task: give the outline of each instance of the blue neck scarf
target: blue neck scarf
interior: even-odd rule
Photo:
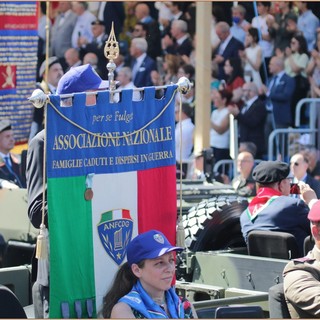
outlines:
[[[127,304],[133,309],[137,311],[147,318],[184,318],[184,312],[183,305],[180,299],[176,293],[174,287],[172,287],[167,291],[165,292],[165,296],[169,315],[156,303],[152,300],[148,293],[143,288],[139,280],[133,287],[131,291],[125,296],[121,298],[118,302],[122,302]]]

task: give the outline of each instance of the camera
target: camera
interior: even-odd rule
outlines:
[[[296,183],[291,183],[290,192],[290,194],[298,194],[302,193],[300,191],[299,185]]]

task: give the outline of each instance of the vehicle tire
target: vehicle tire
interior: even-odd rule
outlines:
[[[248,204],[247,198],[242,197],[235,195],[229,195],[227,196],[217,196],[210,199],[203,200],[197,205],[191,208],[186,215],[183,216],[183,221],[185,232],[185,244],[188,249],[195,252],[198,251],[223,250],[231,248],[245,247],[246,245],[242,236],[240,224],[240,214],[247,208]]]

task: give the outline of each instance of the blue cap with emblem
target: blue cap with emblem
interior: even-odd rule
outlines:
[[[143,260],[148,259],[153,259],[161,256],[168,252],[175,251],[180,251],[184,249],[182,247],[178,247],[172,246],[163,233],[159,231],[155,230],[151,230],[147,232],[142,233],[137,236],[128,244],[127,249],[127,260],[129,265],[137,264]]]

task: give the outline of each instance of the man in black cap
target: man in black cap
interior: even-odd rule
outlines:
[[[253,230],[266,230],[288,232],[295,236],[301,255],[303,254],[303,246],[304,240],[310,233],[310,228],[307,216],[309,211],[307,204],[302,200],[295,198],[289,197],[290,191],[290,184],[292,180],[290,173],[290,168],[288,164],[280,161],[261,161],[253,171],[253,178],[257,184],[257,196],[253,198],[248,207],[241,215],[240,220],[243,237],[247,241],[248,234]]]
[[[97,64],[98,68],[101,72],[102,79],[107,79],[108,74],[108,70],[106,68],[107,60],[104,54],[104,50],[105,44],[108,38],[108,34],[106,34],[105,29],[104,22],[100,20],[96,20],[91,23],[91,28],[94,38],[90,43],[84,38],[80,40],[81,47],[80,48],[80,55],[81,61],[87,53],[91,52],[96,54],[98,58],[98,62]]]
[[[21,168],[18,160],[10,151],[14,148],[15,142],[13,131],[9,120],[3,118],[0,122],[0,188],[6,188],[13,189],[25,187],[25,179],[22,179]]]

